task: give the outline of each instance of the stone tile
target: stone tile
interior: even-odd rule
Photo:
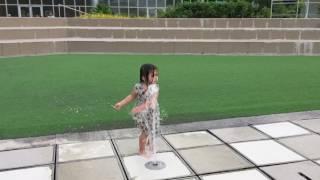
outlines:
[[[283,146],[276,142],[272,140],[263,140],[261,141],[244,142],[240,143],[232,143],[231,146],[238,150],[238,151],[249,159],[254,163],[257,165],[265,165],[278,163],[291,162],[303,160],[305,159],[301,156]],[[272,152],[278,152],[276,153],[270,153]]]
[[[259,171],[255,169],[251,169],[249,170],[239,171],[223,173],[219,174],[215,174],[211,175],[201,176],[201,179],[206,180],[270,180],[264,174]]]
[[[186,178],[182,178],[172,179],[173,180],[198,180],[198,178],[196,177],[184,177]]]
[[[297,54],[296,43],[294,42],[282,42],[278,43],[279,52],[277,53],[282,54]]]
[[[295,123],[300,125],[306,128],[315,132],[316,132],[320,133],[320,119],[313,119],[309,120],[304,120],[294,121]]]
[[[68,161],[85,159],[98,158],[103,157],[114,156],[114,154],[110,141],[106,140],[107,141],[97,141],[81,143],[67,144],[65,144],[59,145],[58,154],[59,154],[58,158],[58,162],[64,162]]]
[[[320,149],[319,151],[320,143],[320,136],[318,135],[309,135],[307,136],[293,137],[281,139],[279,141],[292,149],[308,158],[312,159],[316,159],[320,158]]]
[[[277,180],[313,180],[320,179],[320,166],[310,161],[306,161],[302,162],[292,163],[287,164],[272,166],[264,167],[261,169]]]
[[[285,39],[294,39],[298,40],[299,38],[299,31],[285,31]]]
[[[17,43],[3,43],[2,46],[2,56],[18,56],[20,53],[19,44]]]
[[[83,142],[92,141],[98,141],[108,139],[110,139],[108,132],[109,131],[91,131],[93,132],[88,132],[70,133],[60,134],[56,135],[56,143],[59,144],[66,144]]]
[[[46,147],[41,147],[28,149],[24,149],[0,152],[0,170],[3,169],[7,169],[23,167],[31,166],[42,165],[53,163],[53,146],[48,146]]]
[[[39,44],[34,42],[32,43],[26,42],[28,43],[20,43],[19,46],[20,51],[20,55],[33,55],[37,54],[37,47],[38,49],[37,44]]]
[[[264,47],[266,43],[262,42],[249,42],[248,45],[248,54],[263,54],[264,50],[265,52],[265,47]]]
[[[16,170],[4,171],[0,172],[0,179],[3,180],[53,180],[53,171],[51,167],[49,166],[45,166],[41,167],[37,167],[21,169]]]
[[[196,172],[197,174],[217,172],[230,170],[234,170],[242,168],[252,167],[253,165],[246,160],[231,149],[225,145],[219,145],[215,146],[212,146],[197,148],[182,150],[178,150],[181,155]]]
[[[121,138],[134,138],[139,136],[140,134],[140,130],[137,128],[127,128],[125,129],[120,129],[110,130],[108,131],[110,136],[110,138],[114,139]]]
[[[320,42],[313,42],[312,45],[313,49],[312,47],[312,51],[313,55],[320,55]]]
[[[274,55],[278,53],[279,53],[280,49],[279,51],[279,44],[276,42],[266,42],[262,44],[258,43],[261,45],[262,45],[263,51],[261,53],[272,55]]]
[[[156,158],[161,161],[163,161],[166,165],[165,169],[154,171],[156,170],[150,170],[145,167],[145,163],[149,162],[147,161],[150,161],[143,157],[138,155],[125,157],[123,159],[124,164],[130,178],[135,179],[149,179],[147,180],[156,179],[161,179],[170,178],[181,177],[191,175],[191,173],[187,168],[175,154],[171,152],[167,152],[165,153],[158,153]]]
[[[320,160],[315,161],[320,165]]]
[[[116,143],[120,154],[126,156],[136,154],[138,154],[139,146],[139,142],[138,138],[132,138],[128,139],[119,139],[115,140],[115,144]],[[170,151],[172,150],[169,146],[163,139],[163,138],[160,137],[156,139],[156,146],[157,152]]]
[[[259,125],[255,125],[254,127],[265,133],[274,138],[286,137],[291,136],[302,135],[306,134],[310,134],[310,132],[296,125],[289,122],[281,122],[279,123],[263,124]]]
[[[259,140],[263,139],[267,139],[269,138],[258,131],[250,127],[246,126],[244,127],[227,128],[219,129],[214,129],[210,130],[212,133],[216,135],[224,141],[228,143],[230,143],[242,141]]]
[[[205,131],[199,131],[195,132],[190,132],[186,133],[174,134],[166,135],[164,136],[173,147],[177,149],[193,147],[210,145],[223,144],[219,140],[207,132]]]
[[[184,41],[180,42],[178,41],[173,43],[174,45],[174,53],[190,53],[191,49],[191,43],[189,42],[182,42]]]
[[[19,149],[23,149],[35,147],[40,147],[54,145],[56,144],[55,135],[51,135],[49,136],[45,136],[24,138],[10,139],[0,140],[0,151],[10,150]]]
[[[240,27],[250,28],[251,27],[252,29],[253,25],[253,19],[247,18],[249,19],[241,19],[240,25],[242,26]]]
[[[3,49],[2,45],[3,46],[0,42],[0,56],[3,56],[3,50],[1,49]]]
[[[84,161],[71,162],[59,164],[57,166],[56,176],[56,180],[107,180],[111,179],[114,180],[123,180],[124,178],[117,161],[116,158],[112,157],[110,158],[96,159]]]

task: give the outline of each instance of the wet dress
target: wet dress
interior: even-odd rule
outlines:
[[[137,113],[133,114],[133,118],[136,122],[138,128],[144,133],[148,136],[153,132],[153,127],[154,127],[156,128],[154,130],[157,137],[160,133],[160,110],[159,105],[157,101],[157,99],[154,100],[156,100],[154,106],[151,106],[147,107],[143,110]],[[157,84],[153,84],[149,85],[147,89],[145,89],[143,84],[142,83],[139,83],[135,84],[134,89],[137,94],[137,99],[136,106],[138,106],[146,102],[147,101],[151,101],[153,97],[159,93],[159,85]],[[154,126],[153,125],[155,122]]]

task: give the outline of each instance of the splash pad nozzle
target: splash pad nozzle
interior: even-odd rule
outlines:
[[[146,163],[145,162],[145,166],[147,169],[154,170],[160,170],[165,168],[166,166],[166,165],[163,161],[159,161],[157,160],[155,161],[150,161]]]

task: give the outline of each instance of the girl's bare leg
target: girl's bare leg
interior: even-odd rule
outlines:
[[[144,155],[145,153],[145,148],[147,139],[147,135],[143,132],[142,132],[139,137],[139,153],[140,155]]]

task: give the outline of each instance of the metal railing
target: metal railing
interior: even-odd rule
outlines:
[[[60,8],[61,6],[68,9],[72,10],[76,12],[79,12],[81,14],[82,13],[84,15],[89,14],[86,12],[84,12],[74,8],[61,4],[58,4],[59,9],[58,7],[59,11],[57,12],[59,13],[59,17],[61,17],[61,13],[60,10],[61,12]],[[66,17],[65,11],[64,13],[64,17]]]

